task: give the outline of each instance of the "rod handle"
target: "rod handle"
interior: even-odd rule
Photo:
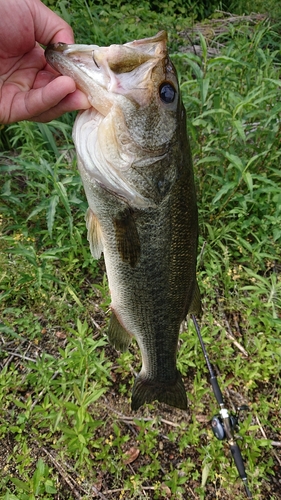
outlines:
[[[248,498],[252,498],[252,495],[248,487],[247,482],[247,475],[246,473],[244,464],[240,449],[236,442],[232,444],[230,444],[230,449],[237,469],[242,480],[243,481],[245,490]]]

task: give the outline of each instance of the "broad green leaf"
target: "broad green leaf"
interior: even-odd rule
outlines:
[[[40,486],[42,482],[43,478],[44,480],[45,465],[42,459],[43,458],[40,458],[37,463],[35,472],[34,473],[32,478],[33,488],[33,493],[36,495],[38,495],[40,491]]]
[[[207,462],[203,468],[202,472],[201,487],[204,488],[206,484],[208,476],[209,476],[210,471],[212,467],[212,463],[214,462]]]
[[[264,81],[268,81],[276,85],[277,86],[281,86],[281,80],[269,78],[265,78]]]
[[[185,56],[185,60],[191,67],[197,79],[203,79],[204,75],[202,70],[198,64],[195,61],[188,57],[187,53]]]
[[[78,406],[75,404],[71,402],[65,402],[64,405],[67,410],[76,412],[78,410]]]
[[[85,438],[82,434],[78,434],[78,439],[80,443],[85,444],[86,444],[86,442]]]
[[[14,477],[10,477],[10,482],[11,480],[13,484],[22,490],[27,492],[31,492],[30,486],[29,484]]]
[[[34,276],[29,275],[31,274],[26,274],[26,273],[22,275],[22,277],[18,280],[17,280],[16,284],[17,286],[22,285],[29,284],[27,283],[32,283],[34,280]]]
[[[38,267],[37,270],[37,278],[38,284],[41,288],[43,276],[43,271],[42,267]]]
[[[240,120],[235,120],[234,119],[233,124],[237,131],[239,135],[245,143],[246,139],[246,137],[242,121]]]
[[[218,57],[212,58],[208,61],[208,66],[211,67],[215,65],[221,65],[221,63],[233,64],[237,64],[242,66],[246,66],[246,63],[240,60],[227,56],[223,55],[219,55]]]
[[[45,489],[46,493],[53,494],[57,493],[57,491],[52,480],[48,479],[47,479],[44,484]]]
[[[27,261],[35,267],[37,267],[37,261],[35,252],[33,248],[26,248],[22,245],[18,245],[18,247],[10,250],[10,253],[14,254],[19,255],[27,259]]]
[[[29,220],[41,212],[41,211],[46,210],[47,206],[47,200],[43,200],[30,214],[27,218],[26,220],[28,221]]]
[[[260,158],[268,154],[267,150],[260,153],[261,154],[254,155],[250,158],[245,168],[245,170],[249,168],[254,162]]]
[[[236,182],[229,182],[225,184],[224,184],[215,197],[213,198],[212,203],[215,204],[220,200],[222,196],[228,193],[233,190],[236,186],[237,185]]]
[[[276,227],[274,228],[273,229],[273,238],[276,243],[281,237],[281,228]]]
[[[69,216],[71,213],[71,211],[68,198],[67,192],[62,182],[56,182],[55,185],[55,187],[58,193],[59,197],[61,201],[65,207]]]
[[[209,78],[205,78],[199,81],[199,82],[201,94],[202,105],[204,105],[206,101],[209,87],[210,81],[210,79]]]
[[[75,292],[69,284],[66,288],[66,292],[67,292],[71,295],[74,300],[78,305],[79,307],[83,307],[83,305],[78,297]]]
[[[73,391],[76,398],[79,404],[83,403],[82,402],[82,396],[80,391],[76,384],[74,384],[73,387]]]
[[[10,197],[11,195],[11,180],[9,180],[5,182],[2,188],[1,192],[1,196],[6,197]]]
[[[45,123],[41,123],[37,122],[37,126],[41,132],[41,133],[45,140],[48,148],[54,153],[56,157],[59,156],[59,153],[56,142],[55,141],[52,133],[50,129],[50,125]]]
[[[199,29],[199,33],[198,31],[201,46],[202,50],[202,55],[205,62],[207,59],[207,46],[205,38]]]
[[[248,187],[251,194],[252,196],[253,194],[253,181],[251,173],[247,171],[248,172],[243,172],[242,176]]]
[[[230,163],[236,166],[238,170],[242,172],[242,171],[244,167],[244,163],[242,159],[236,155],[228,153],[229,152],[224,152],[224,156],[228,159]]]
[[[61,17],[69,24],[71,24],[71,15],[69,11],[67,9],[64,1],[59,1],[59,5],[61,13]]]
[[[208,163],[217,163],[217,164],[221,162],[221,157],[217,156],[204,156],[203,158],[197,161],[196,160],[196,165],[198,165]]]
[[[71,233],[72,233],[73,227],[73,223],[70,206],[66,190],[62,182],[56,182],[55,185],[56,190],[60,198],[60,199],[64,206],[66,210],[69,217],[68,216],[68,221]]]
[[[96,389],[94,387],[92,394],[88,396],[85,400],[85,404],[88,406],[90,404],[91,404],[96,401],[104,394],[105,390],[104,388]],[[102,368],[101,365],[100,368]],[[103,370],[104,372],[104,369]]]
[[[57,195],[53,195],[49,200],[49,204],[47,212],[47,223],[48,231],[50,235],[50,237],[52,237],[52,233],[54,221],[56,210],[57,205],[59,201],[59,196]]]
[[[46,251],[40,254],[40,259],[44,260],[45,259],[56,259],[62,253],[64,253],[70,250],[71,247],[67,246],[62,246],[64,247],[57,248],[53,248]]]
[[[46,467],[44,462],[42,458],[39,458],[38,462],[37,463],[36,468],[41,476],[44,474],[45,470]]]
[[[229,117],[231,117],[230,112],[226,110],[221,108],[217,109],[212,109],[205,111],[197,117],[200,118],[205,118],[214,115],[221,115],[219,114],[225,115]]]

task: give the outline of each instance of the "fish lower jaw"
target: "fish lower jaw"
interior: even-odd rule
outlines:
[[[90,111],[99,113],[101,116],[106,117],[110,111],[112,106],[111,102],[109,105],[107,102],[105,106],[103,102],[99,103],[94,100],[90,94],[87,95],[88,100],[92,107],[88,109],[90,110]],[[84,112],[84,110],[81,111]]]

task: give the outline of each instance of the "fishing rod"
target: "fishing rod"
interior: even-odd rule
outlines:
[[[213,432],[216,438],[220,440],[227,440],[237,469],[244,486],[247,498],[253,498],[248,486],[248,482],[244,464],[240,449],[236,441],[235,442],[234,432],[238,425],[238,419],[237,415],[231,415],[225,406],[220,388],[216,377],[213,370],[201,335],[200,328],[194,315],[191,315],[196,330],[210,375],[210,381],[215,397],[220,408],[219,415],[214,416],[211,423]],[[242,405],[237,411],[248,409],[247,405]]]

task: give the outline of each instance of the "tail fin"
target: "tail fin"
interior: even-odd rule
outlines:
[[[144,375],[139,375],[136,379],[133,388],[131,406],[132,410],[136,410],[145,403],[150,403],[155,400],[184,410],[187,409],[187,400],[186,393],[182,379],[178,370],[175,382],[171,384],[163,383],[156,380],[146,378]]]

